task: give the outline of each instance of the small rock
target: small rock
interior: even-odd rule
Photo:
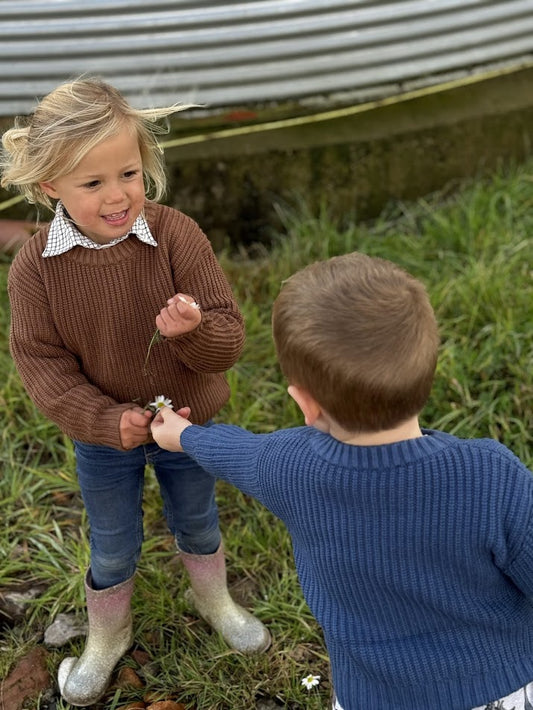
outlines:
[[[56,616],[54,621],[46,630],[44,636],[44,641],[46,645],[53,647],[60,647],[73,638],[87,634],[87,624],[81,622],[72,614],[65,614],[61,613]]]
[[[27,603],[32,600],[37,598],[42,590],[35,588],[31,588],[24,590],[0,590],[0,609],[5,616],[14,621],[20,621],[24,616],[26,611]]]
[[[145,687],[142,681],[135,671],[131,668],[127,667],[124,667],[119,670],[117,681],[117,685],[120,687],[130,686],[131,687],[140,688],[138,689]]]
[[[26,700],[37,697],[51,685],[51,679],[46,664],[47,651],[40,647],[35,647],[23,658],[17,664],[5,680],[2,686],[2,710],[21,710]]]
[[[149,663],[150,659],[150,654],[144,650],[136,649],[130,653],[131,656],[136,662],[141,667]]]

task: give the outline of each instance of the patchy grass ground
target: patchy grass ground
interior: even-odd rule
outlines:
[[[395,260],[427,284],[441,325],[442,345],[435,390],[422,418],[423,424],[466,437],[489,436],[504,442],[532,468],[533,461],[533,163],[465,186],[448,202],[435,197],[409,205],[397,205],[371,224],[333,224],[325,210],[315,218],[304,209],[284,214],[285,229],[269,247],[258,247],[253,254],[220,255],[246,318],[248,338],[244,356],[229,374],[233,395],[218,420],[244,425],[258,433],[302,423],[276,365],[270,333],[270,308],[284,278],[311,261],[354,250]],[[148,474],[145,498],[145,543],[134,596],[135,648],[147,652],[141,674],[143,688],[112,688],[102,707],[118,708],[140,699],[174,699],[188,708],[207,710],[249,710],[260,707],[319,710],[329,706],[329,666],[321,635],[301,595],[293,567],[290,542],[282,524],[257,503],[221,482],[218,488],[222,527],[228,552],[229,579],[235,595],[269,625],[275,642],[267,654],[250,659],[229,651],[187,607],[183,594],[187,584],[174,555],[174,544],[164,524],[155,478]],[[0,478],[0,589],[37,588],[37,597],[27,603],[22,619],[0,618],[0,678],[5,678],[18,660],[43,641],[43,632],[59,611],[84,613],[82,577],[89,560],[86,520],[75,479],[72,444],[34,408],[24,392],[7,351],[9,309],[5,289],[9,260],[6,256],[0,266],[0,418],[2,474]],[[58,650],[49,649],[48,664],[54,676],[59,660],[68,652],[80,653],[84,642],[77,640]],[[308,672],[322,676],[320,685],[308,692],[299,682]],[[140,670],[135,656],[128,655],[119,666]],[[45,700],[37,701],[29,707],[45,707]]]

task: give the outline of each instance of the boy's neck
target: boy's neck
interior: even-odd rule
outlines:
[[[374,446],[394,443],[423,436],[417,415],[394,428],[375,432],[366,432],[358,433],[348,432],[335,423],[331,422],[331,426],[329,432],[331,436],[344,443],[352,445],[365,446]]]

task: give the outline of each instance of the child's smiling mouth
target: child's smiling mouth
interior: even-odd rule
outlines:
[[[127,219],[128,215],[128,209],[121,211],[101,216],[107,223],[112,224],[121,224]]]

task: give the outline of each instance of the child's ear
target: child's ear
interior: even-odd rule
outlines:
[[[322,413],[321,407],[307,390],[291,384],[288,388],[288,392],[303,413],[306,425],[310,426],[314,426]]]
[[[54,186],[54,182],[40,182],[39,185],[42,191],[50,197],[54,198],[54,199],[58,198],[58,194]]]

